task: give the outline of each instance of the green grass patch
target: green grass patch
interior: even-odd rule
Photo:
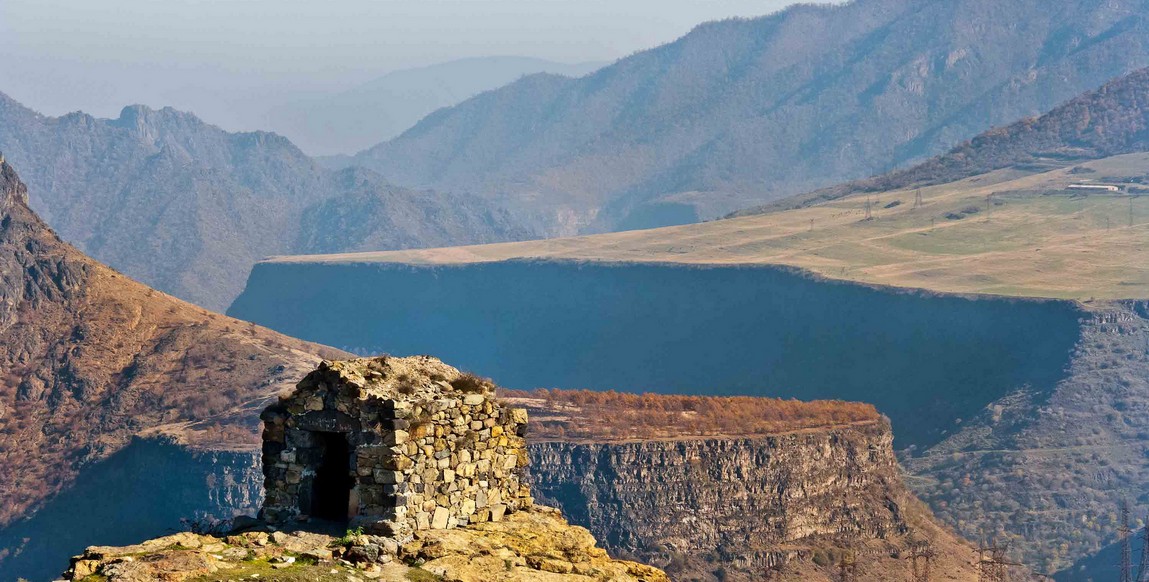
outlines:
[[[407,579],[412,582],[442,582],[443,578],[428,571],[413,566],[406,574]]]

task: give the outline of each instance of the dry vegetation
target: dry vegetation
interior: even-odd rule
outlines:
[[[480,263],[518,259],[664,263],[690,265],[772,265],[801,268],[827,278],[946,292],[1082,299],[1149,298],[1149,196],[1143,186],[1149,181],[1149,154],[1139,152],[1038,173],[1009,169],[920,190],[924,204],[916,206],[914,189],[870,194],[856,194],[810,207],[677,227],[530,242],[390,252],[279,258],[279,262],[450,264]],[[1126,185],[1135,195],[1066,191],[1068,185],[1084,181]],[[873,218],[864,219],[868,205]]]
[[[640,394],[606,391],[540,389],[532,391],[503,390],[499,394],[513,404],[526,407],[530,411],[529,438],[536,440],[616,440],[722,436],[741,436],[762,435],[862,422],[875,422],[881,417],[873,405],[838,401],[804,401],[749,397],[726,397]]]

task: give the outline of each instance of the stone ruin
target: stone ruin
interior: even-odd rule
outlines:
[[[500,521],[505,514],[529,507],[533,503],[525,475],[528,460],[525,442],[526,410],[506,407],[495,398],[494,386],[488,381],[462,373],[432,357],[385,357],[323,363],[299,383],[295,391],[264,411],[263,458],[266,497],[260,517],[272,524],[309,519],[344,523],[379,535],[404,536],[417,530],[446,529],[477,522]]]

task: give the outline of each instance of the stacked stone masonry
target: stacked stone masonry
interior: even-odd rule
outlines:
[[[266,497],[261,517],[274,524],[311,517],[345,522],[377,534],[403,536],[418,530],[447,529],[472,523],[501,520],[505,514],[529,507],[532,502],[525,475],[528,458],[525,444],[526,410],[507,408],[495,398],[493,385],[428,357],[397,358],[385,357],[323,363],[299,383],[295,392],[264,411],[263,457]]]

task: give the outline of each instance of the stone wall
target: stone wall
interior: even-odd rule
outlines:
[[[313,491],[327,492],[330,481],[324,470],[333,434],[347,441],[348,516],[352,526],[362,526],[389,535],[404,535],[416,530],[446,529],[470,523],[501,520],[505,514],[531,505],[530,490],[523,477],[528,458],[523,437],[527,420],[526,410],[508,408],[494,398],[494,386],[427,357],[381,358],[325,363],[299,383],[297,391],[266,410],[263,451],[266,497],[262,517],[275,523],[312,514]]]

